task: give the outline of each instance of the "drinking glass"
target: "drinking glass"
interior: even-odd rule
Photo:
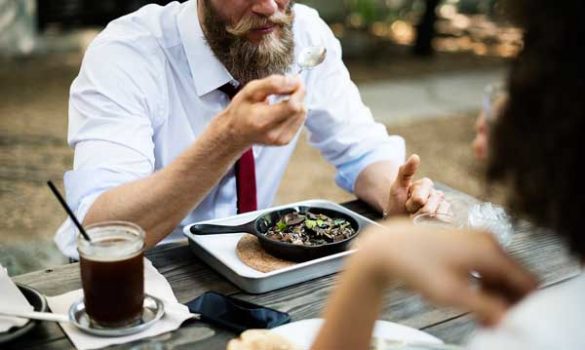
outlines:
[[[85,309],[94,326],[112,328],[129,326],[139,322],[142,316],[144,296],[144,269],[143,265],[144,231],[138,226],[132,223],[119,221],[113,221],[90,225],[85,229],[92,241],[88,241],[81,236],[77,237],[77,246],[80,257],[80,265]]]
[[[412,219],[413,223],[417,225],[430,225],[439,228],[453,228],[479,230],[489,231],[503,248],[507,248],[511,241],[514,231],[511,218],[502,207],[490,202],[481,202],[468,200],[463,198],[453,197],[447,199],[451,205],[451,213],[448,215],[439,215],[426,213],[415,215]]]

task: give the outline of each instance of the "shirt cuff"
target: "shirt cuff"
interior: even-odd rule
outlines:
[[[381,161],[390,161],[398,165],[402,165],[405,160],[405,149],[404,142],[400,139],[401,142],[393,142],[377,148],[353,160],[338,166],[335,180],[338,186],[349,192],[354,193],[355,191],[355,183],[359,175],[365,168],[374,163]]]
[[[132,173],[102,168],[94,169],[80,169],[66,172],[64,178],[65,189],[67,201],[71,208],[75,211],[86,197],[90,196],[96,193],[101,193],[105,191],[118,186],[122,184],[130,182],[140,178],[140,176]]]

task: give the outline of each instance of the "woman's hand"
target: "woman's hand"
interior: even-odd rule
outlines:
[[[374,324],[382,307],[386,289],[392,281],[400,281],[432,302],[440,305],[455,307],[473,312],[480,322],[486,325],[496,324],[510,306],[536,288],[536,279],[505,254],[495,240],[487,233],[455,230],[441,230],[431,226],[413,225],[408,220],[400,219],[386,222],[382,227],[374,226],[360,234],[357,253],[351,257],[342,275],[335,291],[328,302],[324,312],[325,321],[312,347],[313,350],[330,349],[367,349]],[[482,278],[476,279],[471,277],[471,272],[478,272]]]
[[[356,258],[371,271],[372,280],[379,282],[383,286],[394,280],[401,281],[433,303],[465,309],[474,313],[480,322],[490,325],[498,322],[508,308],[537,287],[536,279],[507,255],[490,233],[458,230],[440,230],[430,227],[412,225],[406,221],[401,220],[394,222],[387,222],[384,227],[373,229],[366,233]],[[470,278],[473,271],[482,275],[479,279]]]

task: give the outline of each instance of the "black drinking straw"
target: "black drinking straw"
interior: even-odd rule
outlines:
[[[50,179],[47,183],[50,188],[59,201],[62,206],[65,210],[71,219],[79,230],[83,237],[89,242],[91,242],[91,240],[89,236],[72,211],[65,201],[62,196]]]

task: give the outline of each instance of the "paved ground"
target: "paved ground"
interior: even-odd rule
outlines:
[[[64,218],[64,214],[44,183],[51,178],[61,187],[63,172],[71,167],[72,153],[66,143],[67,94],[70,83],[78,71],[81,56],[76,53],[53,53],[49,55],[20,60],[0,61],[0,208],[0,220],[4,223],[0,228],[0,263],[8,267],[12,275],[62,263],[66,260],[58,254],[51,239],[54,232]],[[416,61],[397,49],[388,56],[370,58],[366,61],[349,61],[348,65],[354,79],[359,85],[365,101],[371,106],[377,118],[387,124],[391,132],[406,137],[409,152],[419,153],[424,160],[421,173],[475,195],[483,194],[478,177],[478,169],[471,156],[469,145],[473,137],[472,125],[479,106],[482,86],[501,76],[502,64],[501,60],[459,55],[440,55],[433,60]],[[318,153],[301,141],[278,193],[277,203],[284,203],[310,198],[324,198],[336,201],[350,200],[352,196],[338,189],[333,182],[334,170],[320,158]],[[310,169],[311,176],[303,177],[298,176],[298,169]]]
[[[402,124],[420,120],[433,119],[441,116],[448,117],[460,113],[467,113],[477,111],[481,101],[484,87],[488,84],[501,79],[504,73],[503,69],[490,69],[482,71],[471,70],[445,74],[447,73],[440,72],[421,77],[391,81],[383,81],[372,83],[367,83],[360,85],[363,100],[372,110],[377,119],[388,124]]]

